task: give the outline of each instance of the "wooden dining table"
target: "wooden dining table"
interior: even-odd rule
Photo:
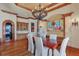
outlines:
[[[57,48],[58,44],[57,43],[53,43],[49,40],[51,39],[45,38],[47,39],[43,40],[43,45],[51,49],[53,49]],[[32,37],[33,39],[34,44],[35,42],[35,41],[34,37]]]
[[[52,57],[54,55],[53,52],[54,49],[57,48],[58,44],[57,43],[53,43],[49,40],[51,39],[45,39],[47,40],[43,40],[43,45],[47,47],[52,50]],[[48,51],[48,55],[50,55],[49,50]]]
[[[43,45],[51,49],[53,49],[57,48],[58,44],[57,43],[53,43],[49,40],[44,40],[43,43]]]
[[[44,46],[49,48],[50,50],[51,48],[53,53],[53,49],[54,49],[58,47],[58,44],[57,43],[53,43],[49,40],[51,39],[45,38],[47,39],[43,40],[43,44]],[[35,44],[35,39],[36,38],[32,37],[33,38],[34,48],[37,48],[36,47]],[[36,49],[34,49],[34,51],[35,53],[35,50]],[[49,51],[48,50],[48,52],[49,52]],[[33,54],[36,55],[34,54],[36,53]]]

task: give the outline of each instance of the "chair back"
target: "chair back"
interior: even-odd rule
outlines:
[[[31,53],[34,53],[34,47],[32,35],[29,34],[28,37],[28,51],[31,51]]]
[[[57,35],[55,34],[51,34],[50,37],[50,41],[54,43],[57,43]]]
[[[36,49],[35,55],[40,56],[42,55],[42,51],[43,45],[42,38],[40,37],[35,37],[35,41]]]
[[[68,36],[67,38],[65,38],[62,42],[60,49],[60,55],[62,56],[66,56],[66,49],[69,38]]]

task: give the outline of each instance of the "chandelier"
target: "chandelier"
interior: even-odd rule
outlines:
[[[41,5],[40,3],[37,9],[36,7],[33,11],[32,9],[32,14],[36,19],[41,20],[46,16],[47,16],[47,12],[46,9],[41,6]]]

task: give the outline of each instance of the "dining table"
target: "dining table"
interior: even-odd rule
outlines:
[[[58,44],[56,43],[51,42],[51,41],[46,39],[46,40],[43,41],[43,45],[51,49],[53,49],[57,48]]]
[[[55,50],[58,46],[58,44],[50,41],[50,39],[47,39],[43,40],[43,45],[48,48],[52,50],[52,57],[53,55],[54,48]],[[49,49],[48,52],[49,53]],[[48,55],[49,55],[50,54],[48,54]]]
[[[45,38],[47,39],[43,40],[43,45],[48,48],[49,48],[50,50],[51,48],[53,53],[53,48],[54,49],[58,47],[58,44],[56,43],[51,42],[49,38]],[[33,38],[34,48],[35,48],[34,50],[34,54],[35,56],[35,51],[36,47],[35,42],[35,37],[31,37]],[[49,51],[48,50],[48,52],[49,52]]]

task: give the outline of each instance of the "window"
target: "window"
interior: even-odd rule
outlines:
[[[31,23],[31,32],[34,32],[34,25],[35,27],[34,23]]]

